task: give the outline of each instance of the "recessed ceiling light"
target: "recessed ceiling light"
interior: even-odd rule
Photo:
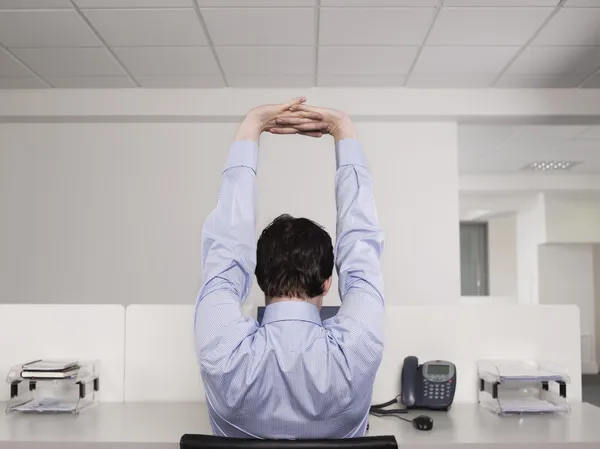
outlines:
[[[535,161],[523,167],[521,170],[544,171],[549,171],[568,170],[582,162],[576,161]]]

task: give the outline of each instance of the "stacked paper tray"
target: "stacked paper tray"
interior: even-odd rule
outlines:
[[[551,413],[569,413],[570,409],[567,399],[567,384],[571,381],[565,369],[558,364],[551,362],[543,362],[528,360],[483,360],[478,363],[478,372],[480,381],[479,396],[480,405],[498,414]]]

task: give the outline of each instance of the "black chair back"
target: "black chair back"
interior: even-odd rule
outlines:
[[[287,440],[262,440],[246,438],[241,439],[221,437],[205,435],[184,434],[180,441],[180,449],[398,449],[396,440],[394,436],[379,436],[343,439]]]

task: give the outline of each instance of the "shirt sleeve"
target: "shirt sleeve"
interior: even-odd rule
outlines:
[[[242,315],[241,306],[250,292],[256,261],[255,218],[256,194],[256,170],[258,155],[258,145],[253,141],[237,141],[232,144],[226,166],[222,176],[216,207],[205,220],[202,235],[202,266],[204,282],[197,297],[194,320],[196,347],[201,366],[205,363],[212,364],[217,362],[219,358],[230,355],[231,348],[256,329],[256,322]]]
[[[375,204],[371,176],[359,142],[352,139],[345,139],[336,143],[336,157],[337,167],[336,182],[337,238],[335,249],[336,268],[339,279],[339,291],[342,304],[336,317],[326,322],[326,326],[340,339],[357,342],[357,347],[369,349],[376,357],[381,355],[383,345],[384,305],[383,283],[380,264],[380,258],[383,250],[384,236],[379,224]]]

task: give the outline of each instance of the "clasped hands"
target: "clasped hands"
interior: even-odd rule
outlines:
[[[332,135],[336,141],[346,138],[355,138],[355,134],[350,120],[345,113],[332,109],[309,106],[305,104],[307,98],[299,97],[285,104],[260,106],[250,111],[244,121],[238,134],[238,140],[246,139],[253,140],[258,140],[259,135],[263,132],[269,132],[273,134],[298,134],[318,138],[326,134]]]

